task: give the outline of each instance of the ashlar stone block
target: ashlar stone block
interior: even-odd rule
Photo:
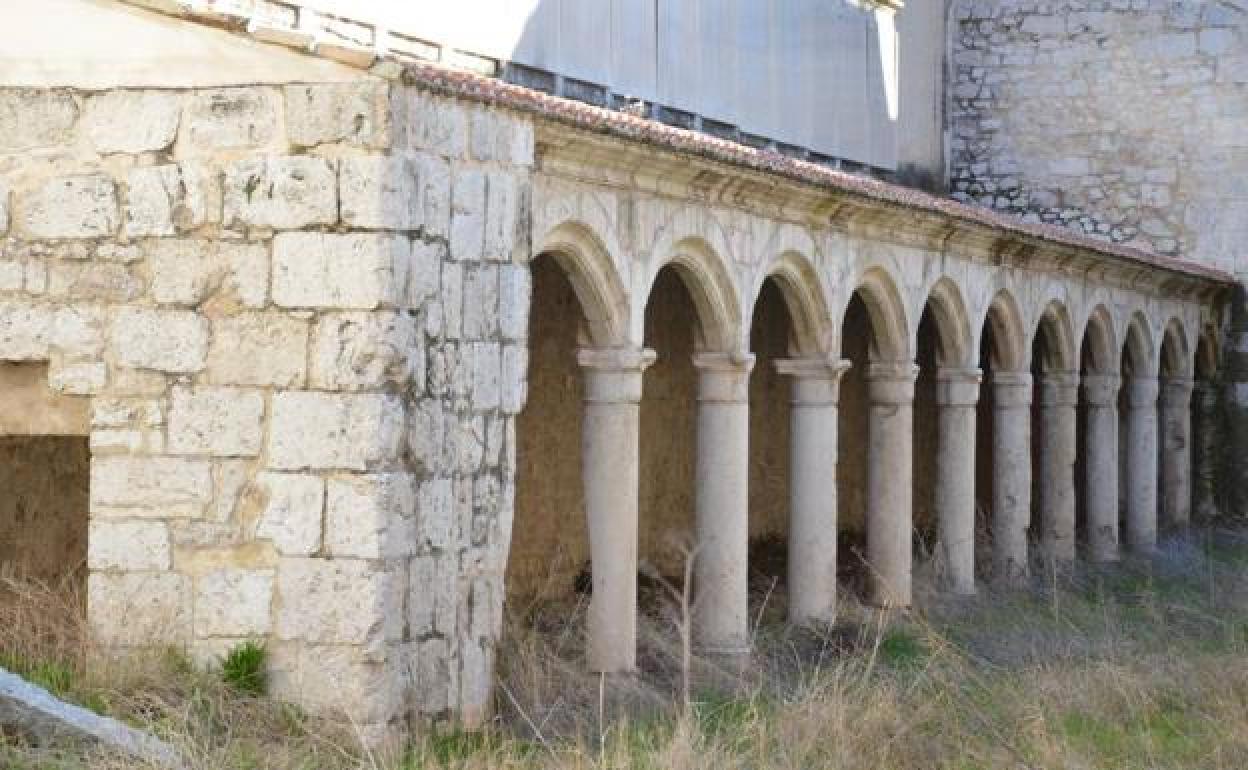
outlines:
[[[88,578],[88,617],[94,639],[107,646],[146,646],[184,643],[190,639],[191,611],[190,578],[173,572],[138,572],[120,573],[92,572]]]
[[[100,173],[52,178],[19,198],[21,228],[28,235],[39,238],[92,238],[110,235],[116,231],[120,223],[116,186],[110,177]]]
[[[417,482],[410,473],[390,473],[329,479],[327,487],[325,544],[327,552],[334,557],[372,559],[405,557],[413,553],[415,545]]]
[[[184,111],[180,144],[184,152],[194,152],[224,148],[257,147],[270,144],[275,139],[281,102],[277,89],[257,87],[240,87],[205,90],[193,92]]]
[[[375,562],[352,559],[285,558],[279,561],[277,576],[277,612],[275,632],[280,640],[300,640],[316,644],[377,645],[384,641],[385,635],[380,619],[391,613],[402,616],[401,593],[394,603],[393,576]]]
[[[160,239],[147,245],[150,270],[150,289],[152,297],[159,303],[195,306],[218,294],[226,294],[245,308],[261,308],[267,303],[270,266],[266,248],[263,244],[195,239]]]
[[[197,518],[203,515],[206,506],[213,500],[212,464],[208,461],[162,456],[118,456],[93,457],[90,475],[90,503],[92,515],[170,518]]]
[[[275,570],[253,570],[228,568],[210,572],[196,579],[194,606],[194,628],[196,637],[241,637],[267,635],[272,629],[272,602]]]
[[[264,413],[264,398],[261,391],[250,389],[210,387],[175,387],[172,392],[169,422],[168,448],[171,454],[193,454],[215,456],[253,456],[259,454],[262,445]]]
[[[404,409],[399,397],[380,394],[343,394],[296,391],[287,391],[273,394],[269,450],[269,466],[276,470],[337,469],[363,471],[376,469],[394,462],[398,457],[404,425]]]
[[[224,221],[229,225],[239,224],[280,229],[295,229],[309,226],[335,224],[338,215],[337,182],[334,169],[325,159],[309,156],[271,157],[239,161],[227,168],[224,183]]]
[[[112,90],[87,98],[83,123],[84,133],[97,151],[103,154],[153,152],[166,149],[173,143],[178,128],[181,110],[180,96],[176,92],[162,91]]]
[[[371,310],[383,306],[397,306],[403,301],[410,258],[410,242],[402,236],[378,234],[280,233],[273,242],[273,301],[283,307]]]
[[[303,84],[286,86],[284,90],[286,113],[287,134],[292,144],[306,147],[337,142],[381,148],[389,145],[389,84],[374,82],[358,82],[339,84]]]
[[[159,310],[131,307],[120,310],[115,317],[111,331],[111,345],[120,364],[138,369],[150,369],[175,373],[190,373],[202,370],[206,361],[208,338],[208,322],[204,317],[189,311]]]
[[[171,565],[171,548],[167,522],[153,520],[118,519],[97,518],[90,522],[88,536],[88,568],[94,571],[108,570],[119,571],[168,570]]]
[[[276,473],[266,472],[258,475],[255,484],[263,502],[263,507],[256,530],[257,538],[271,540],[277,552],[283,556],[311,556],[320,549],[322,540],[322,518],[325,496],[325,481],[318,476],[308,474]]]
[[[309,330],[309,322],[280,313],[262,313],[254,312],[212,320],[205,379],[212,384],[290,387],[301,386],[305,380]]]
[[[0,89],[0,152],[9,152],[71,144],[74,127],[79,118],[79,109],[72,95],[68,91],[48,89]]]
[[[401,312],[353,312],[324,314],[316,324],[313,335],[311,386],[330,390],[350,390],[373,389],[388,385],[403,387],[423,379],[424,363],[423,337],[415,317]]]
[[[180,230],[194,229],[209,220],[209,207],[208,178],[200,166],[164,165],[132,169],[127,176],[127,201],[124,213],[124,233],[130,237],[159,236],[173,235]]]

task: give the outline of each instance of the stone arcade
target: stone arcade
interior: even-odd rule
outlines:
[[[63,483],[89,493],[87,612],[97,640],[112,647],[175,643],[208,657],[247,637],[268,639],[277,693],[313,708],[346,708],[374,739],[434,717],[479,724],[488,714],[505,598],[540,593],[543,580],[568,581],[592,561],[588,665],[605,673],[635,669],[637,573],[643,559],[667,568],[664,533],[695,534],[697,643],[725,655],[747,654],[750,543],[763,535],[786,537],[790,620],[828,623],[836,616],[840,530],[861,534],[871,603],[909,606],[915,529],[933,534],[947,590],[973,594],[978,577],[1008,583],[1079,556],[1110,562],[1214,510],[1209,434],[1228,272],[983,209],[461,71],[395,57],[346,41],[318,46],[318,58],[272,44],[306,48],[306,29],[211,3],[142,2],[183,18],[107,3],[79,4],[103,33],[119,27],[149,43],[179,30],[169,69],[136,73],[93,66],[59,74],[56,56],[0,90],[0,399],[39,416],[28,423],[0,416],[5,436],[76,436],[89,442],[89,477]],[[991,556],[976,564],[977,510],[991,511]]]

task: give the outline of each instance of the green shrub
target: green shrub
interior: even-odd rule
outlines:
[[[256,696],[265,694],[267,687],[267,651],[262,642],[246,641],[231,648],[221,663],[221,675],[224,681],[239,692]]]

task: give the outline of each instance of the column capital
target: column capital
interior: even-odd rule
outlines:
[[[1185,409],[1190,406],[1191,400],[1195,387],[1195,382],[1192,378],[1180,377],[1166,377],[1161,380],[1160,386],[1162,403],[1164,407]]]
[[[867,366],[865,377],[868,387],[869,402],[874,405],[908,405],[913,403],[915,383],[919,370],[918,366],[910,362],[872,362]]]
[[[936,403],[940,406],[952,406],[973,407],[978,404],[983,374],[981,369],[964,369],[939,367],[936,376]]]
[[[1121,386],[1121,378],[1115,374],[1087,374],[1082,376],[1081,383],[1086,401],[1092,406],[1104,407],[1117,406],[1119,390]]]
[[[1056,371],[1042,373],[1038,385],[1038,397],[1040,405],[1048,407],[1075,407],[1078,403],[1079,375],[1075,371]]]
[[[993,389],[993,409],[1002,409],[1021,408],[1030,406],[1032,402],[1032,394],[1033,378],[1029,372],[994,372],[990,379],[990,384]]]
[[[585,348],[578,350],[577,361],[586,376],[585,401],[592,403],[639,403],[642,395],[642,375],[647,368],[654,363],[657,357],[655,351],[648,349],[610,348]]]
[[[693,356],[693,365],[699,371],[698,402],[715,402],[738,403],[749,401],[749,376],[753,368],[756,358],[753,354],[742,352],[730,353],[714,352],[712,353],[698,353]]]
[[[795,406],[837,406],[839,399],[839,385],[843,376],[851,367],[851,361],[831,358],[806,358],[802,359],[783,359],[773,362],[778,374],[793,377],[791,403]]]
[[[1142,377],[1134,376],[1126,379],[1126,386],[1128,405],[1132,408],[1151,408],[1157,405],[1160,388],[1158,378],[1154,377]]]

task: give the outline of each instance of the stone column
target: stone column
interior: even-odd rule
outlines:
[[[961,595],[975,594],[975,510],[976,412],[982,375],[979,369],[963,370],[941,368],[937,373],[936,402],[939,410],[938,443],[934,502],[948,576],[948,590]]]
[[[1118,398],[1120,379],[1117,375],[1084,375],[1082,384],[1086,408],[1085,509],[1089,556],[1095,562],[1117,561],[1119,557],[1119,518],[1118,503],[1119,483]]]
[[[1195,516],[1202,522],[1207,522],[1217,516],[1217,504],[1215,496],[1215,486],[1218,442],[1217,437],[1218,403],[1219,395],[1217,386],[1213,382],[1201,381],[1196,383],[1194,390],[1194,402],[1197,423],[1196,442],[1193,448],[1193,504]]]
[[[993,374],[991,385],[993,389],[993,540],[993,576],[995,581],[1010,583],[1022,581],[1028,573],[1028,546],[1027,539],[1031,505],[1031,426],[1032,376],[1024,372],[1002,372]]]
[[[1189,378],[1167,378],[1162,382],[1161,395],[1161,406],[1163,430],[1161,470],[1162,474],[1162,501],[1163,523],[1168,528],[1176,530],[1186,530],[1190,523],[1192,498],[1191,417],[1191,405],[1194,382]]]
[[[588,619],[588,663],[592,671],[608,673],[629,672],[635,670],[638,549],[639,416],[643,372],[655,359],[655,352],[647,350],[582,349],[577,356],[585,376],[585,411],[582,424],[582,472],[591,551],[592,593]]]
[[[1073,372],[1045,373],[1039,385],[1039,395],[1041,416],[1040,455],[1040,474],[1037,505],[1040,517],[1042,546],[1046,559],[1052,563],[1069,565],[1074,562],[1076,554],[1075,529],[1076,494],[1074,472],[1077,450],[1077,428],[1078,374]]]
[[[868,426],[866,512],[868,568],[870,572],[869,601],[878,606],[907,607],[911,602],[912,537],[913,397],[918,367],[909,362],[893,363],[870,364],[866,373],[869,405]]]
[[[1127,541],[1132,550],[1147,552],[1155,549],[1157,541],[1158,498],[1157,494],[1158,468],[1157,424],[1158,412],[1158,380],[1153,377],[1132,377],[1126,383],[1128,399],[1126,484],[1127,506]]]
[[[795,624],[830,624],[836,617],[838,516],[837,511],[838,400],[840,379],[850,365],[848,361],[830,361],[822,359],[798,359],[776,361],[777,372],[792,377],[790,444],[790,497],[788,567],[789,621]]]
[[[695,634],[700,647],[708,653],[733,656],[748,653],[748,508],[749,434],[748,384],[755,357],[747,354],[702,353],[694,356],[694,365],[699,369],[695,506],[697,536],[695,566]]]

